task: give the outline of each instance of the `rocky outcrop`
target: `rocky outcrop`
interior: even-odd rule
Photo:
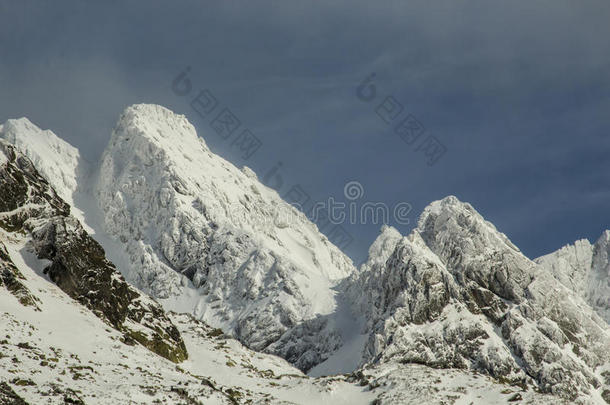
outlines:
[[[486,221],[469,205],[449,197],[429,205],[421,216],[417,228],[408,236],[397,241],[392,252],[384,262],[373,257],[347,288],[347,294],[367,319],[366,330],[370,335],[365,350],[365,361],[381,362],[394,361],[424,364],[434,367],[471,369],[488,374],[499,380],[524,386],[533,385],[544,392],[553,393],[571,400],[585,402],[602,383],[594,370],[610,361],[610,332],[607,325],[578,297],[541,268],[527,258],[502,234]]]
[[[79,151],[49,130],[42,130],[26,118],[18,119],[10,119],[0,126],[0,138],[5,140],[30,160],[40,174],[52,184],[54,190],[65,202],[72,204],[72,193],[80,188],[78,172],[86,165],[80,157]]]
[[[15,296],[22,305],[26,306],[30,306],[40,310],[38,306],[39,301],[23,283],[24,277],[22,274],[12,261],[8,253],[4,244],[0,241],[0,286],[4,286],[9,292]]]
[[[0,404],[5,405],[29,405],[25,400],[15,393],[13,389],[5,382],[0,382]]]
[[[0,152],[5,160],[0,166],[0,225],[5,231],[28,239],[31,248],[39,258],[48,260],[50,264],[43,270],[65,293],[85,306],[124,334],[125,343],[139,343],[158,354],[178,363],[187,358],[186,350],[179,333],[158,304],[138,292],[128,285],[112,263],[107,260],[101,246],[87,234],[77,219],[70,215],[70,208],[38,172],[30,161],[5,142],[0,141]],[[0,257],[4,266],[10,270],[10,263],[5,251],[0,250]],[[21,297],[28,301],[28,295],[17,287]],[[13,270],[13,281],[19,278]]]

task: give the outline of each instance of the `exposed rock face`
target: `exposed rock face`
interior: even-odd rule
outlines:
[[[136,341],[172,361],[179,362],[187,358],[186,349],[176,328],[166,316],[160,306],[128,285],[112,263],[107,260],[103,248],[85,232],[78,220],[70,215],[70,208],[36,170],[29,159],[16,151],[13,147],[0,140],[0,153],[5,158],[0,168],[0,226],[6,231],[18,236],[29,238],[31,247],[39,258],[51,262],[43,271],[67,294],[88,308],[115,328],[123,332],[127,343]],[[3,267],[3,280],[6,285],[5,275],[8,270],[13,276],[9,284],[27,302],[36,302],[16,283],[19,276],[5,251],[0,249],[0,262]]]
[[[0,286],[4,286],[7,290],[17,298],[22,305],[34,307],[39,310],[38,304],[39,300],[35,297],[23,283],[24,277],[12,261],[3,243],[0,240]]]
[[[610,230],[606,230],[595,243],[593,253],[593,258],[589,280],[588,293],[587,298],[593,308],[610,324]]]
[[[28,405],[26,401],[25,401],[15,393],[11,387],[5,382],[0,382],[0,404],[5,405]]]
[[[550,392],[572,400],[585,400],[594,388],[599,388],[602,383],[595,375],[595,368],[609,363],[610,335],[608,327],[583,301],[540,267],[528,259],[502,234],[486,221],[468,204],[461,203],[453,196],[429,205],[420,218],[418,226],[409,236],[397,241],[393,251],[385,261],[371,258],[347,288],[347,294],[367,319],[366,329],[371,335],[365,349],[365,360],[383,362],[395,360],[444,368],[466,368],[486,373],[498,379],[521,385],[532,383],[544,392]],[[386,230],[379,239],[396,241],[392,231]]]

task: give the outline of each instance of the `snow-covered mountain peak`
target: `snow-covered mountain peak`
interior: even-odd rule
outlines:
[[[8,119],[0,128],[0,137],[16,147],[19,151],[29,158],[43,176],[52,183],[57,193],[65,200],[71,204],[74,191],[78,188],[78,172],[82,164],[79,151],[49,130],[42,130],[26,118]]]
[[[281,354],[290,349],[296,364],[303,349],[279,345],[270,346],[289,330],[310,319],[331,314],[337,307],[333,285],[355,270],[350,259],[328,240],[306,216],[281,199],[275,191],[260,183],[251,168],[240,169],[210,151],[185,118],[162,107],[151,105],[135,105],[126,109],[119,120],[109,144],[103,154],[95,189],[105,232],[116,241],[120,241],[125,254],[126,277],[143,290],[164,301],[167,307],[192,313],[197,317],[236,335],[241,341],[258,350],[267,348]],[[309,353],[301,367],[309,367],[321,359]]]
[[[606,247],[610,246],[610,230],[605,230],[595,243],[595,245],[602,246],[606,246]]]
[[[456,221],[459,216],[475,219],[479,221],[486,222],[483,218],[474,208],[470,203],[463,202],[453,195],[450,195],[440,200],[434,201],[424,208],[424,209],[418,220],[418,225],[417,229],[421,232],[424,232],[429,226],[431,222],[435,222],[437,227],[442,225],[447,222]],[[490,226],[495,230],[495,227],[490,223],[486,224]]]
[[[362,352],[365,361],[415,363],[441,367],[469,368],[518,384],[535,384],[545,392],[553,392],[574,401],[589,403],[592,389],[600,387],[601,382],[594,370],[598,365],[607,364],[610,338],[608,328],[576,294],[553,278],[545,266],[538,266],[526,257],[501,233],[469,204],[461,202],[456,197],[447,197],[428,206],[422,214],[417,228],[406,237],[399,239],[390,255],[378,247],[391,238],[380,237],[370,254],[380,254],[377,259],[371,258],[358,274],[352,276],[345,287],[347,297],[365,318],[364,331],[369,336]],[[592,277],[597,297],[609,297],[602,285],[608,281],[608,262],[602,258]],[[593,300],[595,305],[607,305]]]
[[[376,265],[383,264],[390,256],[395,249],[397,244],[404,236],[395,228],[387,225],[383,225],[378,236],[369,248],[367,260],[361,265],[361,271],[369,269]]]
[[[441,200],[433,202],[425,208],[418,221],[418,225],[415,231],[419,233],[428,246],[437,254],[443,257],[442,250],[447,250],[448,244],[455,243],[462,245],[464,253],[476,254],[484,251],[509,249],[520,253],[519,249],[502,233],[498,231],[492,223],[486,220],[468,203],[461,201],[454,196],[448,196]]]
[[[22,118],[9,119],[2,125],[0,129],[4,130],[8,133],[12,133],[14,134],[22,131],[26,132],[37,131],[40,129],[34,124],[26,117],[20,117]]]
[[[177,114],[162,106],[153,104],[135,104],[126,108],[121,115],[119,119],[113,135],[120,137],[139,136],[146,137],[170,149],[174,147],[178,149],[185,149],[185,147],[195,142],[205,146],[203,139],[199,138],[193,125],[188,121],[184,115]]]
[[[589,240],[585,239],[578,240],[572,244],[567,245],[556,251],[538,258],[534,260],[562,284],[585,300],[606,322],[610,323],[610,231],[605,230],[595,243],[591,244]]]
[[[434,201],[425,207],[418,220],[418,224],[416,231],[424,235],[435,233],[445,230],[453,229],[457,227],[462,227],[468,223],[478,222],[482,224],[486,222],[480,214],[468,203],[463,202],[454,196],[448,196],[440,200]],[[486,223],[490,226],[495,230],[495,228],[491,223]]]
[[[282,200],[276,192],[259,183],[254,172],[248,168],[239,169],[220,157],[210,152],[205,143],[185,117],[160,106],[139,104],[127,108],[119,120],[110,142],[103,155],[97,190],[100,198],[110,197],[123,208],[131,209],[143,204],[149,208],[158,204],[161,209],[170,213],[182,212],[190,217],[197,217],[204,221],[207,227],[233,233],[253,232],[252,238],[269,249],[292,253],[291,261],[297,260],[317,269],[331,279],[341,279],[353,270],[351,261],[326,239],[304,215]],[[124,200],[129,195],[131,208],[118,200],[119,196]],[[151,235],[139,233],[138,238],[142,237],[149,243]],[[147,227],[146,222],[139,221],[135,228]],[[151,198],[147,202],[141,198],[146,195]],[[170,263],[172,254],[165,254]],[[320,244],[321,249],[313,249]]]

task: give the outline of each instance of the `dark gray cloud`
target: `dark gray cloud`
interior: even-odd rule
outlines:
[[[238,165],[249,164],[261,177],[279,160],[287,186],[298,183],[316,200],[342,196],[344,183],[356,179],[364,186],[366,199],[394,204],[404,200],[413,204],[412,224],[426,203],[452,193],[471,203],[530,256],[537,256],[580,237],[596,238],[610,223],[608,211],[610,175],[610,96],[610,5],[606,2],[544,1],[530,2],[463,1],[451,2],[398,2],[330,1],[313,5],[294,2],[0,2],[0,120],[26,115],[44,129],[48,127],[81,149],[89,161],[97,159],[122,108],[134,102],[159,103],[187,115],[213,149]],[[259,152],[247,161],[190,109],[187,98],[180,98],[171,91],[171,80],[187,65],[192,67],[190,78],[196,88],[209,88],[224,106],[228,107],[265,143]],[[355,87],[369,72],[375,72],[379,96],[392,95],[449,149],[446,155],[433,168],[426,165],[424,156],[402,142],[374,113],[374,103],[366,104],[355,97]],[[356,240],[347,252],[361,260],[379,225],[351,225],[346,227]]]

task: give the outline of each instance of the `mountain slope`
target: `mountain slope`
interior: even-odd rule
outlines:
[[[36,294],[40,309],[25,307],[13,296],[0,289],[0,328],[3,332],[0,342],[0,389],[5,385],[16,395],[31,405],[46,403],[55,404],[148,404],[152,403],[231,404],[252,402],[259,403],[312,403],[369,404],[377,395],[342,379],[310,380],[299,371],[280,358],[251,351],[227,336],[187,315],[167,314],[182,336],[191,356],[179,365],[153,353],[142,346],[125,344],[123,335],[63,292],[58,286],[41,276],[38,269],[45,264],[28,253],[22,243],[9,243],[10,256],[24,276],[24,285]]]
[[[67,294],[88,308],[114,328],[122,332],[127,342],[137,342],[157,353],[177,363],[187,358],[187,353],[179,333],[167,318],[160,306],[149,298],[142,295],[126,283],[113,264],[108,261],[101,246],[85,232],[78,220],[70,215],[70,206],[61,199],[28,159],[4,141],[0,140],[0,154],[3,158],[0,167],[0,221],[2,250],[5,251],[7,243],[22,243],[24,249],[46,263],[41,271],[45,274]],[[13,279],[23,278],[7,253],[1,254],[4,284],[15,293],[15,282],[7,284],[5,274],[12,271]],[[30,293],[22,286],[18,288],[21,301],[31,302]]]
[[[547,404],[551,398],[531,391],[523,392],[519,389],[495,383],[483,376],[464,373],[458,370],[435,370],[424,366],[391,364],[368,368],[352,375],[313,379],[309,378],[280,358],[251,351],[236,341],[188,315],[168,314],[180,333],[191,356],[178,366],[139,345],[129,346],[121,342],[122,335],[71,299],[54,284],[43,278],[22,259],[18,245],[10,250],[25,279],[24,284],[36,293],[41,303],[41,311],[21,305],[16,298],[0,290],[0,327],[3,332],[0,342],[0,403],[17,404],[16,398],[22,398],[25,404],[145,404],[156,403],[179,404],[237,404],[256,403],[279,404],[318,404],[325,403],[357,405],[407,403],[448,404],[479,402],[484,398],[488,404],[501,404],[514,397],[521,397],[529,404]],[[556,404],[568,403],[552,398]],[[37,265],[30,256],[28,264]]]
[[[251,351],[221,332],[185,314],[168,313],[183,338],[190,357],[178,366],[139,345],[130,346],[122,342],[122,335],[69,297],[53,283],[39,275],[45,263],[28,254],[21,243],[9,243],[10,256],[22,273],[24,286],[36,293],[40,308],[24,307],[13,295],[0,291],[0,324],[3,334],[0,344],[0,403],[14,404],[18,397],[30,404],[114,404],[121,403],[144,404],[156,403],[227,404],[262,403],[277,404],[307,404],[328,403],[354,405],[409,403],[420,401],[431,404],[457,404],[485,400],[488,404],[503,403],[512,398],[523,398],[528,404],[546,404],[550,397],[493,382],[481,375],[474,375],[455,370],[437,370],[418,365],[385,364],[367,368],[351,375],[315,379],[309,378],[280,358]]]

